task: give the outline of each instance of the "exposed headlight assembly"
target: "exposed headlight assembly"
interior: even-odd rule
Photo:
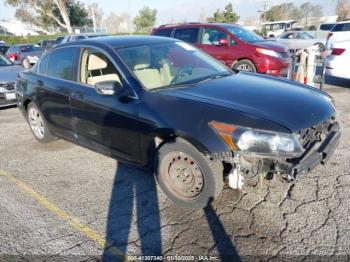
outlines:
[[[209,125],[220,137],[225,143],[230,150],[264,156],[277,157],[288,157],[288,158],[300,156],[304,151],[304,150],[296,135],[290,134],[280,133],[262,130],[257,130],[233,125],[215,121],[211,121]]]

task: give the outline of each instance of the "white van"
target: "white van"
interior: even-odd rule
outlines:
[[[262,23],[263,27],[266,31],[266,36],[269,37],[277,37],[281,35],[285,32],[292,29],[294,24],[298,21],[295,20],[282,20],[284,21],[279,21]]]

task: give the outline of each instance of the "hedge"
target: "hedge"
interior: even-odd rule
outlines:
[[[54,35],[47,35],[27,36],[6,36],[0,35],[0,41],[6,41],[4,42],[8,45],[23,44],[37,44],[39,41],[44,40],[53,40],[57,38],[59,36],[65,34],[56,34]],[[116,34],[112,34],[115,35],[130,35],[126,33],[118,33]],[[144,34],[142,33],[133,33],[136,34]]]

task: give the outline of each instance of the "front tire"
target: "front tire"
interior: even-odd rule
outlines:
[[[32,102],[30,102],[27,107],[27,116],[29,125],[35,138],[39,141],[43,143],[52,142],[50,141],[56,140],[56,137],[52,136],[43,117],[41,112],[37,106]]]
[[[245,59],[238,61],[235,65],[234,63],[233,69],[238,71],[253,72],[255,73],[256,72],[256,68],[254,64],[249,60]]]
[[[219,196],[223,188],[223,166],[221,162],[210,160],[200,153],[196,148],[186,141],[181,139],[176,139],[175,142],[170,142],[163,145],[158,152],[158,158],[156,162],[155,175],[160,187],[175,204],[188,208],[197,209],[206,207],[211,201]]]

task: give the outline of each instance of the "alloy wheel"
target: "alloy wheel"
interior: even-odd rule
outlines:
[[[247,64],[241,64],[235,68],[238,69],[236,70],[250,72],[254,72],[253,68]]]
[[[40,113],[35,107],[31,107],[29,110],[28,114],[29,122],[31,128],[35,136],[39,139],[43,139],[45,134],[45,128],[43,120]]]

